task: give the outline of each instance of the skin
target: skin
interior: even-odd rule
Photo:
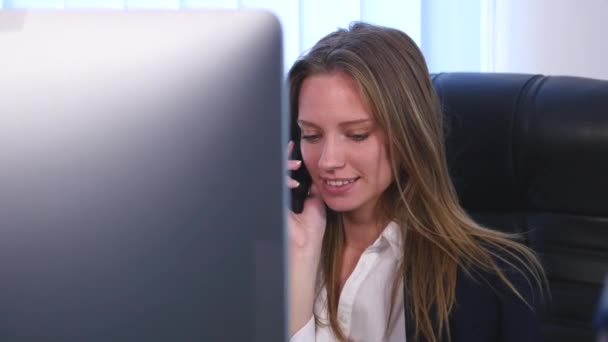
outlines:
[[[298,122],[302,132],[301,149],[303,160],[313,179],[311,195],[306,201],[302,214],[288,213],[288,224],[290,239],[290,335],[294,335],[312,316],[314,296],[315,275],[319,264],[322,241],[326,223],[324,204],[333,210],[343,214],[346,242],[340,276],[340,290],[356,265],[363,251],[376,240],[387,222],[380,222],[374,210],[379,198],[392,182],[392,177],[384,133],[375,124],[368,104],[360,97],[355,81],[341,71],[310,76],[304,81],[300,92]],[[338,193],[328,184],[327,180],[355,180],[347,191]],[[288,170],[296,170],[302,165],[301,161],[290,160],[288,164]],[[289,188],[298,187],[297,182],[288,177],[287,184]],[[289,155],[293,147],[291,141],[288,148]]]

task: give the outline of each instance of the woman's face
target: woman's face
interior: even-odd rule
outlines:
[[[380,197],[392,181],[391,171],[384,134],[374,121],[368,104],[364,102],[353,79],[343,72],[333,72],[310,76],[304,80],[299,97],[299,112],[298,123],[302,131],[301,146],[303,161],[309,171],[314,183],[318,187],[321,197],[328,207],[335,211],[342,212],[365,211],[372,210]]]

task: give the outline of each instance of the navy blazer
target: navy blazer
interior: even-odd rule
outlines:
[[[451,342],[534,342],[541,341],[539,316],[517,297],[494,275],[485,275],[481,281],[472,279],[459,269],[457,276],[455,297],[456,302],[449,318]],[[539,293],[533,293],[524,277],[520,274],[513,271],[506,272],[508,277],[531,305],[536,308],[539,302]],[[422,338],[415,339],[415,322],[406,309],[405,325],[407,342],[426,341]],[[442,342],[450,341],[444,334]]]

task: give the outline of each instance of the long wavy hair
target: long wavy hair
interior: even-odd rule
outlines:
[[[378,213],[382,220],[392,220],[398,223],[403,236],[403,257],[398,269],[391,293],[391,304],[386,332],[392,329],[393,312],[397,292],[402,285],[405,289],[406,313],[415,319],[416,337],[421,336],[431,342],[440,340],[445,331],[449,337],[448,317],[454,305],[457,270],[461,267],[468,276],[479,270],[495,274],[513,294],[527,304],[523,294],[506,276],[498,263],[504,263],[522,273],[530,286],[537,285],[542,289],[546,281],[542,266],[533,252],[517,241],[518,236],[495,231],[481,226],[472,220],[459,204],[457,195],[449,175],[445,152],[443,119],[438,98],[432,86],[428,69],[421,51],[410,37],[398,30],[357,22],[346,29],[340,29],[324,37],[307,53],[300,57],[292,67],[288,76],[292,130],[297,123],[300,90],[305,79],[312,75],[339,71],[345,73],[355,81],[362,97],[371,106],[373,118],[387,136],[387,147],[394,180],[378,202]],[[344,243],[344,228],[340,214],[328,209],[328,223],[322,247],[318,290],[326,288],[329,324],[337,337],[342,341],[348,340],[338,323],[339,279]]]

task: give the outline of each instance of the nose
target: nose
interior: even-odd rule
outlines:
[[[345,163],[344,156],[344,152],[340,145],[340,143],[336,141],[338,139],[327,139],[322,148],[322,152],[318,164],[320,169],[327,171],[331,171],[343,167]]]

